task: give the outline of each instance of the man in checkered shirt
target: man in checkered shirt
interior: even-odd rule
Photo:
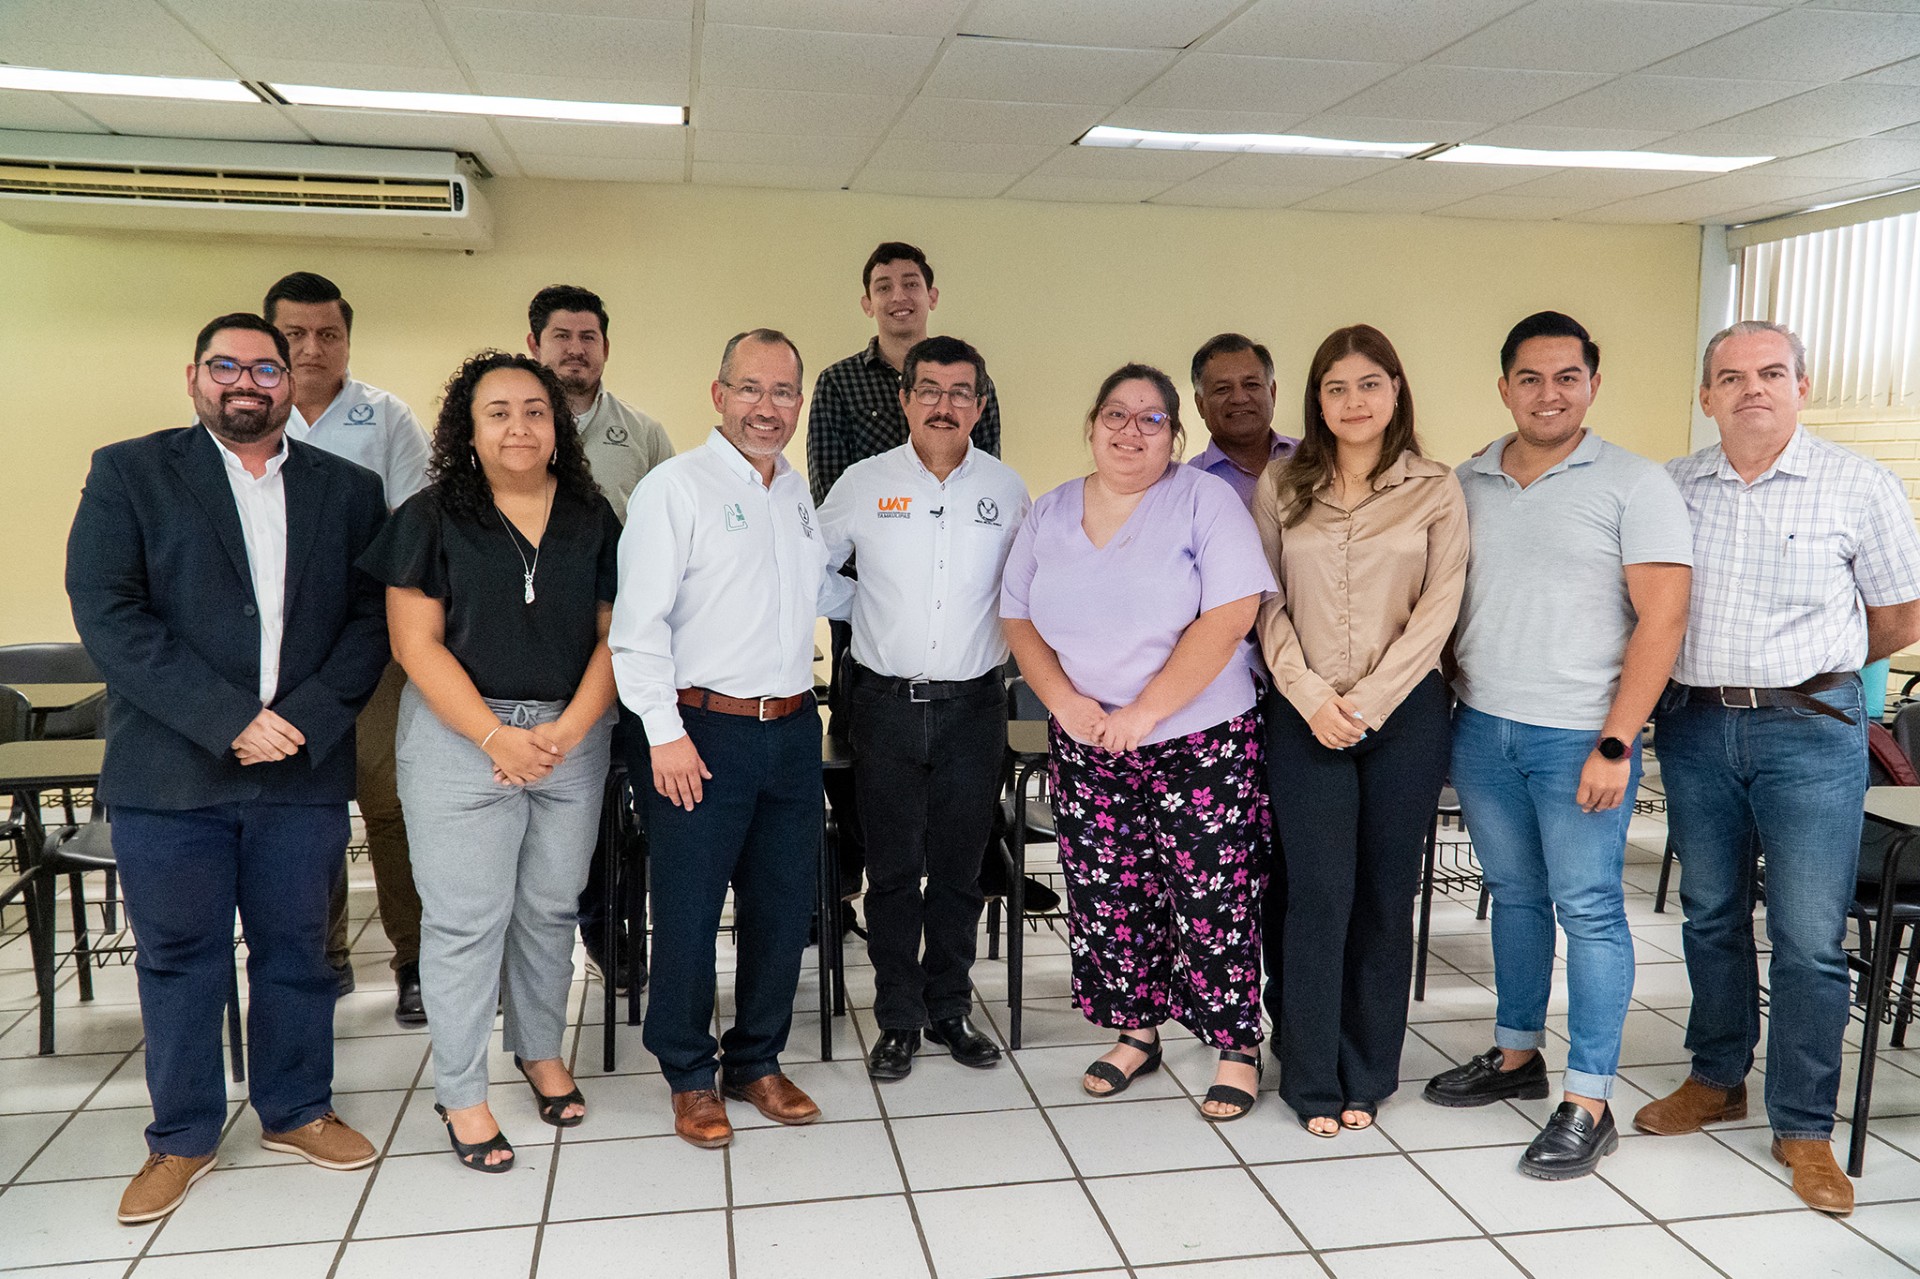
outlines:
[[[1794,1190],[1811,1208],[1843,1216],[1853,1209],[1853,1189],[1830,1150],[1850,997],[1843,936],[1855,886],[1868,774],[1864,698],[1859,668],[1920,639],[1920,541],[1902,484],[1884,467],[1808,433],[1797,421],[1809,387],[1803,344],[1784,326],[1748,320],[1720,332],[1706,347],[1699,401],[1719,425],[1720,443],[1668,464],[1694,522],[1694,569],[1689,630],[1655,723],[1672,836],[1683,868],[1684,945],[1693,998],[1686,1041],[1692,1055],[1690,1076],[1676,1092],[1641,1109],[1633,1121],[1641,1131],[1669,1136],[1744,1116],[1759,1026],[1752,898],[1758,852],[1765,849],[1770,1006],[1766,1098],[1775,1158],[1792,1168]]]

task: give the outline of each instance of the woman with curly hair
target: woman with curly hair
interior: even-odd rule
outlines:
[[[428,486],[397,509],[360,565],[385,584],[392,653],[407,673],[397,736],[398,777],[422,908],[421,981],[431,1028],[437,1104],[458,1159],[477,1171],[504,1172],[514,1154],[487,1105],[487,1050],[497,1001],[504,1005],[504,1036],[547,1124],[571,1128],[585,1117],[585,1103],[560,1057],[576,907],[596,837],[607,770],[615,688],[607,643],[620,525],[593,482],[563,391],[554,374],[525,356],[486,351],[468,360],[448,383],[433,440]]]

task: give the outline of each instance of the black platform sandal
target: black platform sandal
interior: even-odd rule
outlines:
[[[1122,1032],[1118,1038],[1118,1043],[1146,1054],[1146,1061],[1130,1073],[1123,1072],[1116,1066],[1104,1060],[1095,1060],[1083,1073],[1082,1088],[1088,1095],[1100,1098],[1112,1097],[1126,1090],[1136,1078],[1157,1071],[1162,1063],[1162,1044],[1158,1036],[1152,1041],[1144,1041]],[[1088,1078],[1111,1085],[1104,1091],[1098,1091],[1087,1086]]]
[[[1243,1117],[1254,1108],[1257,1098],[1244,1090],[1227,1085],[1213,1084],[1206,1093],[1202,1101],[1237,1107],[1234,1111],[1227,1113],[1212,1113],[1202,1109],[1201,1118],[1214,1123],[1229,1122]],[[1264,1063],[1257,1046],[1252,1053],[1229,1049],[1220,1051],[1220,1061],[1254,1065],[1257,1081],[1264,1073]]]
[[[1343,1104],[1339,1121],[1342,1127],[1351,1131],[1363,1131],[1373,1127],[1377,1109],[1376,1102],[1349,1102]],[[1368,1122],[1356,1124],[1347,1122],[1344,1116],[1349,1113],[1365,1114]]]
[[[526,1080],[535,1097],[540,1118],[549,1125],[559,1128],[571,1128],[580,1125],[584,1119],[585,1100],[577,1086],[568,1093],[560,1095],[549,1095],[542,1093],[529,1074],[523,1061],[516,1055],[513,1062]],[[565,1116],[566,1107],[580,1104],[584,1113],[570,1117]]]
[[[450,1117],[444,1107],[435,1102],[434,1109],[446,1126],[455,1156],[466,1167],[481,1173],[504,1173],[514,1166],[513,1148],[502,1132],[496,1131],[495,1135],[484,1142],[472,1143],[462,1142],[454,1132]],[[493,1164],[486,1163],[487,1155],[504,1150],[510,1158]]]

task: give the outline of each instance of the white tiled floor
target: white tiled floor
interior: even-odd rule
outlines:
[[[270,1276],[280,1279],[435,1279],[442,1275],[807,1279],[812,1276],[1236,1279],[1571,1276],[1581,1279],[1845,1275],[1853,1279],[1920,1273],[1920,1046],[1882,1053],[1861,1210],[1843,1223],[1801,1209],[1769,1155],[1762,1108],[1744,1124],[1675,1140],[1628,1134],[1595,1178],[1555,1185],[1523,1179],[1512,1166],[1552,1102],[1445,1111],[1419,1099],[1421,1081],[1489,1044],[1494,1006],[1489,931],[1468,902],[1438,901],[1427,999],[1413,1008],[1398,1095],[1383,1104],[1375,1130],[1316,1140],[1270,1095],[1250,1119],[1214,1128],[1196,1116],[1214,1059],[1188,1036],[1170,1033],[1165,1068],[1112,1101],[1094,1103],[1078,1089],[1080,1071],[1107,1038],[1068,1006],[1064,941],[1045,929],[1028,935],[1026,1047],[993,1071],[968,1071],[929,1051],[907,1081],[877,1087],[864,1076],[872,976],[857,941],[848,951],[852,1016],[836,1022],[836,1061],[820,1062],[811,975],[801,989],[788,1067],[826,1112],[815,1128],[784,1130],[735,1105],[739,1134],[729,1152],[700,1152],[673,1138],[665,1087],[636,1030],[620,1027],[617,1071],[600,1072],[600,987],[576,983],[570,1044],[592,1115],[582,1128],[559,1133],[540,1124],[508,1057],[493,1061],[494,1102],[520,1157],[508,1176],[479,1177],[456,1166],[433,1112],[426,1036],[393,1025],[391,980],[365,862],[354,863],[358,990],[337,1008],[336,1103],[384,1152],[374,1169],[333,1174],[257,1148],[258,1126],[239,1086],[218,1169],[167,1223],[131,1229],[115,1225],[112,1208],[143,1152],[144,1060],[131,971],[107,970],[86,1006],[67,975],[59,992],[60,1056],[37,1058],[33,994],[17,911],[0,937],[0,1273],[73,1279]],[[1627,877],[1640,966],[1617,1101],[1622,1118],[1684,1077],[1687,987],[1677,914],[1651,910],[1662,834],[1656,822],[1637,821]],[[1005,1026],[1005,965],[981,959],[982,1020],[998,1035]],[[1564,985],[1549,1024],[1553,1064],[1564,1058]],[[1857,1027],[1842,1092],[1850,1106]]]

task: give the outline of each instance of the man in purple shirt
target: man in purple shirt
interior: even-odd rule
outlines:
[[[1238,333],[1222,333],[1206,341],[1192,357],[1191,378],[1196,407],[1208,430],[1211,443],[1188,464],[1226,480],[1250,510],[1260,475],[1271,460],[1290,456],[1298,442],[1295,438],[1280,435],[1272,430],[1276,392],[1274,364],[1267,348]]]

